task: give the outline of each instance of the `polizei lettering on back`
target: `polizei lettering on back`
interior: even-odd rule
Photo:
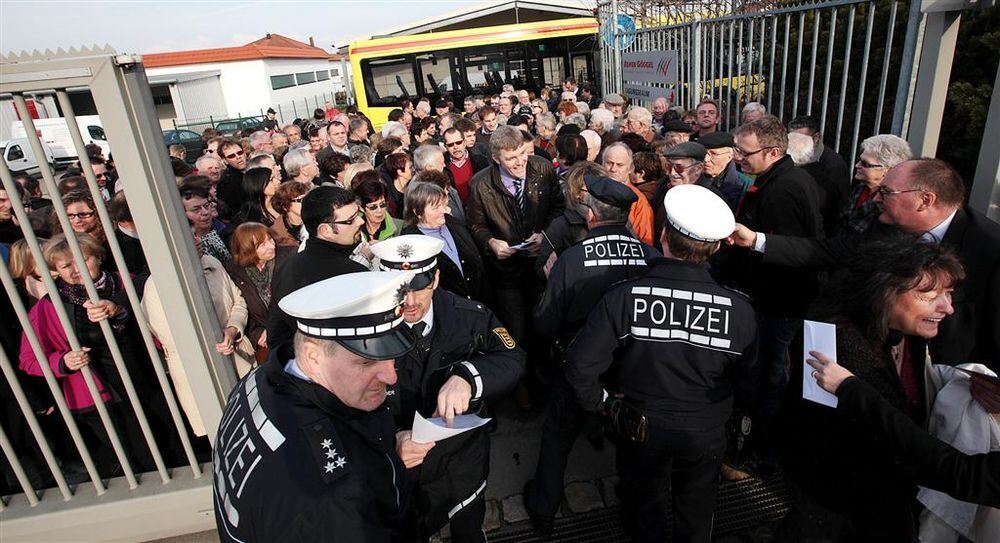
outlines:
[[[687,290],[637,286],[632,288],[631,334],[637,339],[656,341],[680,341],[702,347],[730,352],[731,341],[729,336],[730,330],[732,300],[727,297]]]
[[[645,265],[645,259],[641,245],[634,239],[626,236],[614,235],[608,235],[588,239],[583,242],[584,252],[584,267],[604,266]]]

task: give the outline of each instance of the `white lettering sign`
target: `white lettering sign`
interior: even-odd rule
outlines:
[[[668,84],[674,84],[678,83],[677,66],[677,52],[672,50],[652,51],[624,53],[622,59],[622,80],[626,82],[646,82]]]

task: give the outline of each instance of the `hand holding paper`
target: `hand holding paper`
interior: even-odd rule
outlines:
[[[822,389],[813,376],[813,369],[809,364],[810,352],[822,353],[831,360],[836,360],[836,327],[832,324],[805,320],[803,329],[804,345],[802,360],[803,368],[803,379],[802,384],[803,398],[820,404],[835,408],[838,404],[838,398],[833,394]]]
[[[460,415],[454,418],[450,428],[445,421],[439,417],[428,419],[416,412],[414,416],[411,439],[417,443],[430,443],[455,436],[484,425],[492,419],[482,418],[476,415]]]

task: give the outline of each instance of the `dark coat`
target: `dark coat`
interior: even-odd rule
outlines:
[[[396,361],[398,379],[390,402],[399,428],[410,429],[416,411],[429,418],[436,410],[438,392],[449,378],[456,375],[466,380],[472,386],[472,396],[468,412],[488,416],[485,403],[502,399],[512,390],[524,373],[526,353],[516,345],[510,335],[492,312],[481,303],[463,298],[439,288],[433,295],[433,324],[429,336],[419,341],[415,349]],[[485,499],[483,492],[489,470],[489,431],[487,427],[480,428],[437,443],[420,466],[409,471],[407,477],[418,485],[414,500],[423,524],[421,531],[428,535],[437,532],[449,519],[449,511],[470,499]]]
[[[824,233],[829,236],[838,230],[840,214],[846,203],[850,189],[847,180],[835,177],[819,163],[811,163],[800,166],[814,178],[821,191],[821,202],[820,211],[823,217]]]
[[[233,282],[239,289],[245,301],[248,312],[248,320],[244,332],[255,348],[262,333],[266,330],[269,314],[269,307],[264,302],[254,284],[250,279],[244,267],[239,266],[233,261],[226,261],[224,266]],[[296,252],[296,248],[289,246],[278,246],[276,250],[274,261],[275,273],[285,260]],[[274,276],[272,274],[272,284]]]
[[[960,500],[1000,508],[1000,450],[984,454],[966,455],[928,433],[903,412],[895,408],[880,395],[877,390],[863,380],[852,376],[841,383],[837,391],[838,401],[837,414],[845,418],[851,426],[863,427],[865,431],[875,436],[901,460],[902,466],[919,485],[944,492]]]
[[[248,199],[248,197],[243,186],[243,176],[244,172],[231,166],[227,165],[221,176],[216,189],[216,194],[218,199],[225,203],[226,207],[229,211],[234,213],[241,208]],[[228,220],[230,217],[221,217]]]
[[[817,164],[822,168],[833,184],[845,191],[844,196],[845,198],[848,191],[853,177],[851,169],[844,159],[837,152],[825,145]]]
[[[348,258],[355,247],[339,245],[314,237],[307,240],[304,250],[291,256],[275,269],[272,279],[272,294],[267,323],[267,342],[269,350],[273,353],[281,344],[291,340],[296,329],[295,319],[287,315],[277,305],[284,296],[302,287],[333,277],[348,273],[368,271],[366,267]]]
[[[498,164],[476,174],[470,182],[469,198],[466,207],[466,222],[473,237],[483,253],[488,267],[502,274],[506,271],[520,271],[527,257],[518,255],[502,260],[497,259],[489,247],[488,241],[492,238],[500,239],[511,245],[520,244],[534,233],[543,231],[553,219],[561,214],[565,206],[563,196],[554,169],[549,161],[532,155],[527,164],[524,192],[525,210],[519,209],[513,196],[506,190],[500,177],[500,168]]]
[[[213,477],[215,517],[221,541],[316,541],[335,537],[338,541],[395,542],[404,499],[404,469],[394,450],[394,422],[386,405],[368,413],[348,407],[326,389],[284,372],[288,359],[273,354],[268,362],[242,379],[229,397],[216,443],[215,465],[225,476]]]
[[[965,270],[966,279],[957,284],[952,298],[954,313],[941,322],[938,335],[929,342],[931,358],[935,363],[951,365],[966,362],[983,363],[995,371],[1000,370],[1000,226],[969,206],[958,209],[941,243],[955,251]],[[876,222],[862,238],[844,235],[821,240],[780,236],[768,236],[763,261],[770,264],[799,268],[804,267],[832,269],[844,266],[863,239],[892,235],[899,232],[896,228]]]
[[[754,184],[745,195],[736,221],[755,231],[807,238],[823,236],[822,216],[820,212],[820,191],[814,179],[805,171],[795,166],[791,158],[786,155],[768,170],[757,177]],[[815,272],[783,268],[763,263],[754,254],[744,254],[738,275],[741,289],[750,294],[758,311],[777,317],[801,317],[818,293],[819,285]]]
[[[466,227],[450,216],[446,214],[445,223],[455,242],[457,251],[462,264],[461,270],[443,253],[438,256],[438,268],[441,272],[440,287],[457,295],[487,303],[490,301],[486,299],[488,294],[485,283],[483,259],[475,242]],[[415,234],[423,235],[422,231],[415,225],[409,225],[401,230],[400,235]]]
[[[540,277],[544,277],[543,268],[549,257],[553,252],[558,257],[564,251],[586,237],[587,233],[586,219],[576,210],[571,208],[566,208],[561,215],[555,218],[543,232],[544,239],[535,263],[536,271]]]
[[[802,398],[803,365],[801,361],[802,342],[801,334],[790,349],[793,357],[789,382],[776,425],[784,474],[812,500],[834,512],[849,517],[857,540],[872,541],[911,541],[907,536],[916,525],[908,507],[917,494],[914,482],[900,467],[900,460],[875,436],[853,424],[834,410]],[[837,327],[837,362],[870,385],[893,407],[908,411],[906,397],[888,346],[872,344],[853,324],[841,323]],[[923,376],[924,362],[922,342],[908,337],[914,370],[919,377]]]
[[[317,163],[322,164],[324,160],[330,156],[334,153],[338,153],[342,154],[348,158],[350,158],[349,150],[350,144],[348,144],[348,153],[341,153],[328,144],[316,153],[316,157]]]

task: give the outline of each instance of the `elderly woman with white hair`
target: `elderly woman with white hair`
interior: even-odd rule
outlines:
[[[617,140],[615,121],[614,113],[609,110],[602,108],[592,110],[588,128],[601,136],[603,149]]]
[[[889,169],[912,158],[913,154],[907,142],[897,136],[889,134],[880,134],[865,139],[861,144],[861,153],[855,166],[854,178],[856,182],[840,215],[840,228],[847,234],[859,234],[865,232],[873,221],[878,217],[879,213],[873,197],[879,190],[881,183]]]
[[[551,155],[553,151],[549,148],[554,148],[556,133],[557,122],[554,115],[546,111],[535,115],[535,127],[537,134],[534,143],[535,146],[545,151]]]

